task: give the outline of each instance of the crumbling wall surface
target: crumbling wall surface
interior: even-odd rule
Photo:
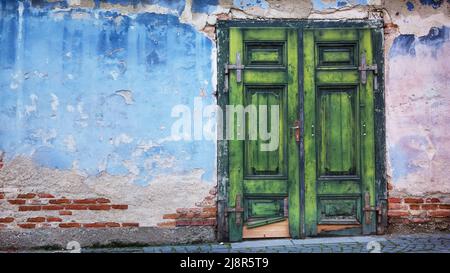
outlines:
[[[438,229],[448,230],[450,213],[450,181],[448,177],[450,166],[450,138],[449,134],[450,112],[450,5],[447,1],[385,1],[386,14],[385,19],[386,26],[385,37],[386,119],[388,176],[390,201],[389,210],[392,229],[399,230],[399,226],[412,225],[422,231]]]
[[[214,94],[217,76],[215,30],[217,20],[248,19],[367,19],[380,18],[385,21],[385,55],[387,156],[391,219],[400,223],[421,222],[449,218],[450,184],[446,178],[446,170],[450,168],[448,126],[449,122],[449,1],[317,0],[307,1],[285,0],[140,0],[136,1],[118,0],[0,0],[0,188],[0,227],[4,230],[18,230],[46,227],[74,228],[155,226],[174,228],[182,226],[206,226],[210,228],[215,225],[216,141],[173,141],[170,130],[175,118],[171,115],[174,105],[184,104],[192,110],[195,97],[200,97],[204,105],[215,104]]]

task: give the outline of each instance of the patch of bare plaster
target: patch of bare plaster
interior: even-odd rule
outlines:
[[[81,222],[109,221],[114,222],[136,222],[143,226],[153,226],[162,221],[162,216],[172,212],[181,207],[194,207],[196,203],[202,201],[208,194],[213,185],[202,181],[203,170],[197,169],[193,170],[189,173],[174,175],[163,175],[157,176],[146,186],[137,185],[131,182],[130,176],[114,176],[104,172],[97,176],[88,176],[78,172],[37,167],[29,158],[19,157],[6,163],[0,172],[0,188],[5,189],[9,192],[43,192],[50,193],[58,197],[75,198],[93,198],[102,197],[110,199],[113,204],[128,204],[128,210],[94,211],[84,210],[74,211],[71,217],[74,221]],[[11,216],[16,218],[31,217],[35,214],[42,216],[42,212],[32,212],[22,213],[7,202],[0,202],[0,217]],[[46,211],[50,217],[54,211]],[[13,198],[12,194],[6,198]]]
[[[448,133],[450,128],[450,93],[448,92],[450,84],[450,58],[448,54],[450,50],[450,42],[446,42],[433,53],[427,45],[417,44],[415,48],[415,55],[407,54],[388,58],[386,76],[386,120],[388,156],[388,174],[391,178],[391,183],[394,192],[416,195],[421,195],[433,193],[450,193],[450,182],[448,178],[448,171],[450,167],[450,137]]]
[[[422,5],[418,0],[410,0],[414,5],[414,10],[409,11],[405,2],[401,1],[385,1],[384,9],[388,14],[385,18],[385,22],[395,24],[398,30],[398,34],[414,34],[418,36],[425,36],[433,26],[440,26],[444,24],[450,24],[450,3],[445,0],[439,8],[434,8],[430,5]]]

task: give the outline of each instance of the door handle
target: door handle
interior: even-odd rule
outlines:
[[[300,122],[301,121],[297,120],[294,122],[294,126],[290,127],[291,130],[294,130],[295,138],[296,142],[300,142]]]

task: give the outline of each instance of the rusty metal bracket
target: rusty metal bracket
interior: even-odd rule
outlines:
[[[244,209],[242,205],[242,196],[239,194],[236,195],[235,207],[229,207],[226,209],[226,213],[228,217],[228,213],[235,213],[235,219],[236,225],[241,225],[242,221],[242,214],[244,211]]]
[[[365,218],[365,223],[369,225],[370,223],[371,225],[371,212],[375,212],[376,213],[377,225],[380,225],[381,223],[382,217],[381,217],[383,213],[387,213],[387,210],[381,206],[379,205],[375,207],[371,206],[370,205],[370,196],[369,192],[366,192],[364,197],[364,201],[365,205],[363,209]]]
[[[374,74],[374,89],[378,89],[377,77],[378,69],[377,64],[371,65],[367,65],[367,59],[366,54],[364,51],[361,55],[361,63],[358,69],[360,72],[360,79],[362,84],[366,84],[367,82],[367,73],[368,71],[372,71]]]
[[[236,55],[236,64],[225,64],[225,71],[224,92],[228,92],[229,90],[229,76],[230,70],[236,70],[236,82],[239,83],[242,81],[242,70],[246,69],[245,68],[245,67],[242,63],[241,59],[240,52],[237,52]]]

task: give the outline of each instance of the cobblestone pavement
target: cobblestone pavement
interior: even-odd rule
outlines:
[[[371,253],[375,252],[388,253],[450,253],[450,233],[446,234],[425,234],[403,235],[370,236],[348,237],[296,239],[254,240],[228,244],[212,244],[190,245],[164,246],[158,246],[135,248],[121,248],[83,249],[82,252],[128,252],[161,253]]]

